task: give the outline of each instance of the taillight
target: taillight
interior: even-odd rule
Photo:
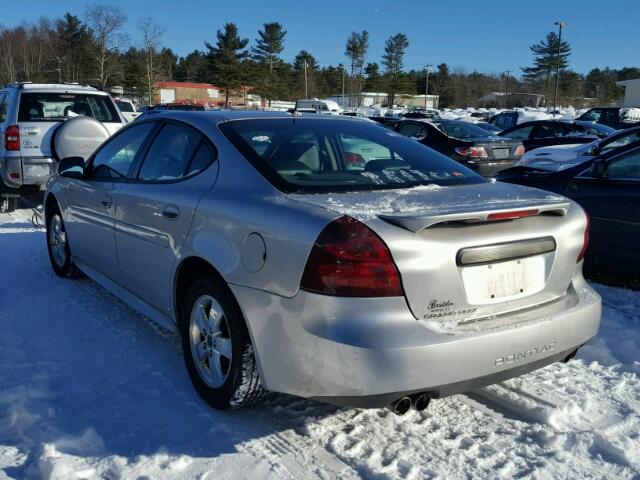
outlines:
[[[377,297],[402,296],[402,290],[400,276],[387,246],[377,234],[360,222],[348,216],[343,216],[328,224],[319,235],[310,253],[301,281],[301,288],[309,291],[330,295],[354,297]]]
[[[523,156],[525,153],[525,148],[521,143],[515,150],[514,155],[517,156]]]
[[[20,151],[20,136],[19,127],[16,125],[11,125],[6,128],[5,133],[5,149],[8,151]]]
[[[530,210],[525,210],[511,211],[494,213],[487,215],[487,221],[492,221],[509,220],[528,217],[535,216],[540,212],[536,209],[532,209]]]
[[[488,157],[487,152],[484,147],[477,147],[458,147],[454,149],[459,155],[472,158],[484,158]]]
[[[590,237],[589,239],[590,223],[591,223],[590,216],[585,210],[584,212],[587,220],[587,224],[585,229],[583,242],[583,246],[577,258],[577,262],[579,262],[584,259],[588,248]]]

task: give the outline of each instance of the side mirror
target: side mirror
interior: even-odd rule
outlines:
[[[83,157],[73,156],[75,157],[68,157],[64,158],[59,162],[58,167],[58,171],[59,175],[69,178],[82,178],[84,175],[85,161]]]
[[[600,178],[604,176],[606,169],[606,163],[602,160],[595,160],[591,168],[591,175],[594,177]]]

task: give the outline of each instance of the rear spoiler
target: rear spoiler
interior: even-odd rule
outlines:
[[[465,224],[480,223],[504,220],[510,220],[519,218],[544,215],[563,216],[567,213],[571,204],[567,201],[539,205],[534,203],[522,205],[513,204],[509,207],[505,208],[478,211],[468,210],[461,212],[459,208],[448,211],[440,211],[436,214],[396,215],[378,214],[379,218],[387,222],[415,233],[440,224],[460,223]]]

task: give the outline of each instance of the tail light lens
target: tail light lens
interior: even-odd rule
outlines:
[[[454,149],[459,155],[472,158],[484,158],[488,157],[487,152],[484,147],[477,147],[458,147]]]
[[[11,125],[6,128],[5,133],[5,149],[8,151],[20,151],[20,136],[19,127],[16,125]]]
[[[514,155],[517,156],[523,156],[525,153],[525,148],[521,143],[515,150]]]
[[[591,220],[590,219],[590,215],[585,211],[584,211],[587,221],[587,223],[584,234],[583,246],[577,258],[577,262],[582,261],[585,257],[589,244],[590,236],[589,236]]]
[[[399,273],[394,263],[388,248],[381,238],[365,225],[351,217],[343,216],[329,223],[320,234],[311,251],[301,281],[301,289],[323,294],[352,297],[386,297],[403,295]]]

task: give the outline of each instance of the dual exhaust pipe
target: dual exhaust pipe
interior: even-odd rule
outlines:
[[[388,408],[395,414],[400,416],[404,415],[412,408],[417,411],[424,411],[428,406],[431,399],[427,393],[419,393],[410,396],[406,396],[392,402]]]

